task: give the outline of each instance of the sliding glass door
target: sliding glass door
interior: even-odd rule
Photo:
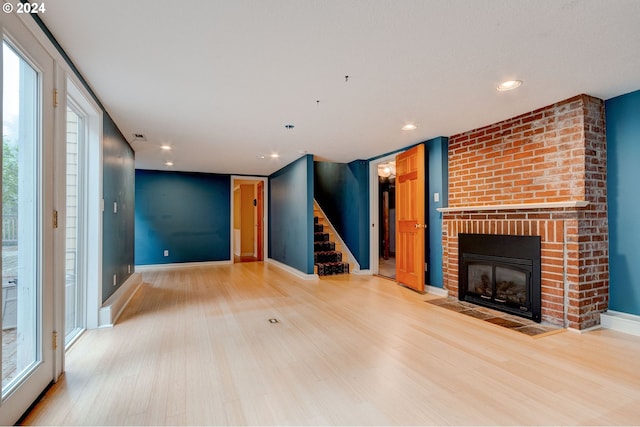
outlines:
[[[2,372],[0,410],[0,424],[13,424],[53,378],[54,337],[53,332],[52,285],[51,246],[52,242],[53,212],[51,202],[45,195],[50,192],[52,177],[50,163],[47,159],[52,141],[52,97],[53,61],[37,43],[13,18],[3,24],[2,67],[2,255],[2,295],[0,300],[2,307]]]

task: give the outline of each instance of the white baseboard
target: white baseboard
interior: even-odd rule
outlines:
[[[178,263],[163,264],[147,265],[139,265],[135,266],[135,271],[138,272],[159,271],[179,269],[187,268],[202,267],[225,265],[233,264],[233,260],[224,260],[222,261],[210,261],[200,262]]]
[[[371,275],[373,274],[371,270],[367,269],[363,270],[358,270],[352,271],[349,273],[356,275]]]
[[[271,258],[267,258],[266,262],[284,270],[304,280],[314,280],[320,277],[316,274],[308,274],[301,272],[301,271],[282,263]]]
[[[112,327],[116,322],[122,312],[139,287],[142,282],[142,275],[139,273],[133,273],[120,287],[115,293],[108,298],[99,310],[98,315],[98,327]]]
[[[602,328],[602,325],[596,325],[589,328],[583,329],[579,329],[568,327],[564,328],[568,331],[573,333],[582,334],[597,330]]]
[[[447,297],[448,295],[448,291],[442,288],[436,287],[429,285],[425,285],[425,291],[428,293],[439,296],[443,297]]]
[[[602,327],[638,336],[640,336],[640,316],[609,310],[600,314],[601,324]]]

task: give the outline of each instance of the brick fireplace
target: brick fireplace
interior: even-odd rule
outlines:
[[[444,286],[453,297],[458,295],[459,272],[458,233],[524,236],[541,236],[541,301],[542,321],[582,330],[600,324],[599,314],[607,309],[609,292],[607,199],[606,188],[606,144],[603,101],[587,95],[580,95],[561,102],[497,123],[450,137],[448,157],[448,207],[439,209],[443,214],[443,232]]]

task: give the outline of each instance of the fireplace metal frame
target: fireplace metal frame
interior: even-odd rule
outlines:
[[[458,296],[459,300],[466,301],[530,319],[537,322],[541,322],[541,236],[521,236],[459,233],[459,276]],[[527,304],[522,307],[495,300],[495,269],[497,265],[525,273],[527,277]],[[492,266],[493,278],[492,277],[493,297],[488,299],[468,290],[468,281],[467,272],[470,264],[483,264]]]

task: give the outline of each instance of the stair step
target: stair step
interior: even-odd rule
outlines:
[[[333,275],[342,274],[349,274],[349,264],[345,262],[332,262],[330,263],[320,263],[316,264],[318,268],[318,275],[321,276]]]
[[[324,226],[321,224],[315,223],[314,226],[314,232],[323,232],[324,230]]]
[[[320,232],[315,232],[314,235],[314,242],[325,242],[329,241],[329,235],[328,233]]]
[[[335,251],[323,251],[319,252],[314,252],[314,264],[338,262],[342,262],[342,253]]]
[[[330,251],[334,251],[335,249],[335,243],[333,242],[328,241],[324,241],[322,242],[314,242],[314,252]]]

